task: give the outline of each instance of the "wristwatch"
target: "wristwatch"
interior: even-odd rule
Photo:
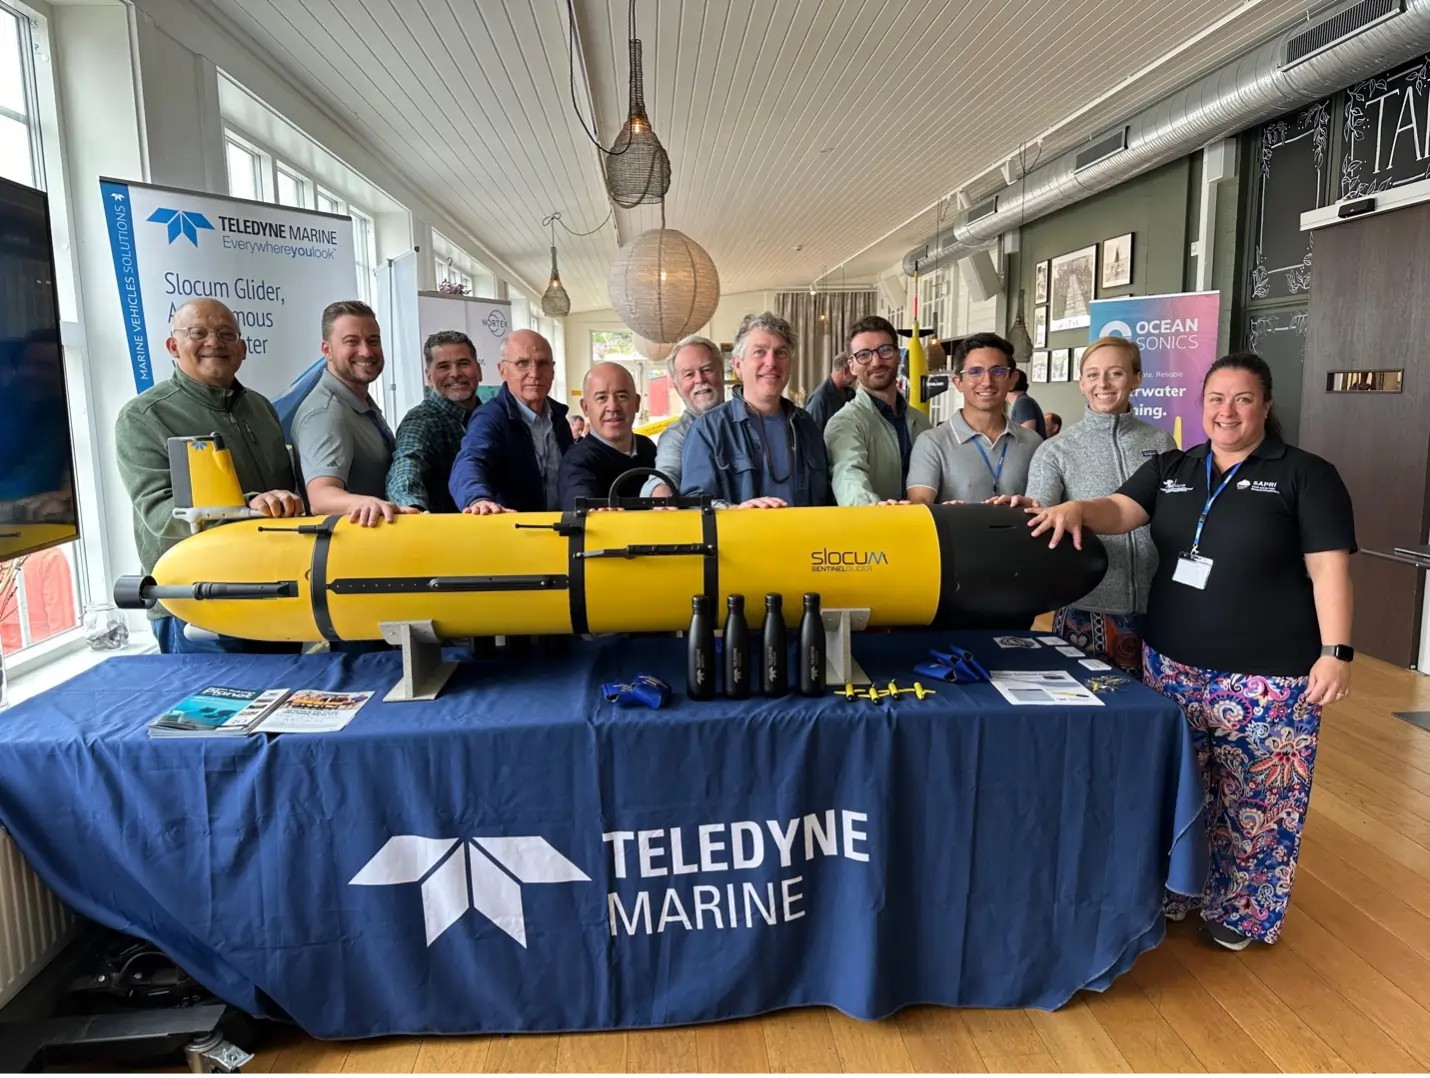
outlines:
[[[1355,651],[1351,646],[1345,645],[1329,645],[1323,646],[1320,653],[1322,657],[1332,657],[1340,661],[1349,663],[1354,659]]]

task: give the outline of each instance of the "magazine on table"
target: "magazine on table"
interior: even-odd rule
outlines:
[[[297,690],[292,693],[260,723],[255,728],[255,733],[313,733],[334,732],[344,728],[373,694],[371,691],[357,692],[333,692],[314,690]]]
[[[254,732],[260,722],[290,694],[288,689],[255,690],[218,686],[211,686],[185,698],[148,724],[149,736],[153,738],[188,737],[242,737]]]
[[[990,674],[990,684],[1011,704],[1018,706],[1105,706],[1102,700],[1065,671],[992,670]]]

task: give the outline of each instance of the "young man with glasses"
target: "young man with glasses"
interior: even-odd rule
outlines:
[[[995,333],[978,333],[964,339],[954,351],[951,362],[954,384],[964,396],[964,405],[951,419],[919,439],[912,452],[907,483],[909,500],[919,504],[981,502],[999,495],[1022,495],[1025,491],[1030,460],[1042,440],[1033,430],[1008,422],[1005,406],[1015,367],[1012,344]]]
[[[904,501],[913,445],[932,425],[921,410],[910,408],[897,387],[901,358],[894,326],[882,317],[870,316],[856,322],[850,331],[849,352],[858,387],[854,400],[840,409],[825,427],[824,438],[832,468],[832,485],[837,503],[843,507]]]
[[[472,415],[451,473],[449,488],[454,502],[464,513],[479,514],[553,511],[559,508],[559,479],[562,456],[574,443],[566,407],[549,397],[554,378],[553,349],[543,336],[528,329],[509,333],[502,347],[498,371],[503,381],[502,389]]]
[[[241,386],[236,376],[246,356],[246,345],[231,309],[215,299],[197,299],[184,304],[175,312],[166,346],[176,365],[173,375],[123,405],[116,423],[117,459],[121,476],[133,504],[134,534],[143,574],[148,574],[163,553],[190,533],[188,526],[174,519],[173,482],[169,467],[168,438],[220,434],[230,452],[238,479],[249,498],[249,507],[268,517],[300,516],[303,503],[294,492],[294,473],[277,414],[269,400]],[[156,604],[149,614],[161,652],[271,650],[248,642],[221,638],[200,643],[186,638],[183,623]]]

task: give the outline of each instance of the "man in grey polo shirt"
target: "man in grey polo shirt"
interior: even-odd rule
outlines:
[[[292,437],[311,512],[315,515],[343,514],[353,522],[369,527],[419,509],[397,506],[385,499],[386,479],[396,439],[367,390],[380,376],[384,367],[380,330],[373,310],[361,301],[342,301],[328,305],[323,313],[322,326],[326,370],[293,417]]]
[[[1012,344],[994,333],[978,333],[965,338],[954,351],[951,362],[955,384],[966,399],[963,406],[951,419],[921,436],[914,445],[908,473],[908,498],[915,503],[981,502],[1000,495],[1020,495],[1025,492],[1031,458],[1042,440],[1033,430],[1009,422],[1004,410],[1015,366]]]
[[[696,419],[724,401],[723,357],[718,345],[707,337],[691,335],[676,343],[668,361],[668,373],[686,408],[680,418],[661,433],[657,445],[656,468],[675,482],[678,491],[681,477],[683,443],[690,427]],[[652,476],[640,492],[647,497],[669,497],[677,493]]]

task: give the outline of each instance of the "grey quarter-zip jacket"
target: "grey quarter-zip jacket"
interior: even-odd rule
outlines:
[[[1086,411],[1082,420],[1040,445],[1031,460],[1026,494],[1046,507],[1068,501],[1101,498],[1116,492],[1131,475],[1156,455],[1177,448],[1171,434],[1128,413],[1108,414]],[[1093,612],[1122,615],[1145,612],[1150,586],[1159,561],[1146,525],[1125,536],[1101,536],[1109,558],[1108,571],[1098,586],[1071,606]]]

